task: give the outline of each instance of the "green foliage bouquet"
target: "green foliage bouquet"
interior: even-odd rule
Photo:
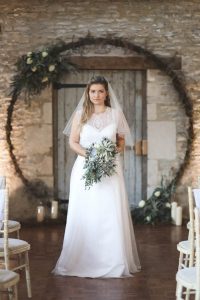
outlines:
[[[85,180],[85,187],[86,189],[90,189],[90,188],[93,184],[101,181],[102,177],[109,176],[111,176],[116,173],[116,155],[118,152],[116,147],[116,143],[112,142],[112,141],[105,137],[99,142],[97,143],[92,143],[91,146],[86,149],[86,157],[84,167],[85,171],[83,177],[81,178]]]

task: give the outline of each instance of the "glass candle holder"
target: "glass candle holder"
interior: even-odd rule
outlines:
[[[172,202],[171,205],[171,215],[172,223],[175,224],[176,222],[176,216],[177,202]]]
[[[56,219],[58,216],[58,201],[54,200],[52,200],[51,205],[51,217],[52,219]]]
[[[177,226],[181,226],[182,224],[182,207],[178,206],[177,205],[176,214],[176,224]]]
[[[45,209],[43,205],[41,204],[37,206],[37,220],[38,222],[42,222],[44,220],[45,214]]]

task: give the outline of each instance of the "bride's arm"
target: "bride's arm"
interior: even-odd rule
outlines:
[[[79,144],[80,138],[80,126],[79,119],[77,115],[75,115],[74,119],[73,119],[71,131],[69,139],[69,144],[71,149],[77,153],[77,154],[85,157],[86,156],[86,152],[85,148],[84,148]]]
[[[119,153],[120,151],[120,153],[124,151],[125,144],[125,140],[124,135],[121,134],[117,134],[117,149]]]

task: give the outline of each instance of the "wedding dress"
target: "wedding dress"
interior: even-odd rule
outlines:
[[[67,221],[62,251],[55,268],[53,271],[55,275],[62,275],[97,278],[98,277],[120,277],[133,276],[130,274],[139,271],[140,265],[129,208],[122,169],[120,161],[120,155],[117,156],[117,173],[110,177],[104,177],[100,183],[95,183],[89,190],[85,190],[84,181],[82,178],[84,172],[83,167],[85,158],[79,155],[74,164],[71,175],[69,203]],[[91,143],[100,141],[104,136],[115,142],[117,133],[123,133],[123,128],[120,129],[120,117],[114,109],[107,107],[105,112],[97,114],[94,113],[88,122],[82,126],[80,137],[80,144],[84,147],[89,147]]]

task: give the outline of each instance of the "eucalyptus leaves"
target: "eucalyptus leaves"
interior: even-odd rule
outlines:
[[[101,181],[102,177],[109,176],[111,176],[116,173],[116,156],[117,152],[116,143],[112,142],[112,141],[105,137],[99,142],[97,143],[92,143],[90,147],[87,148],[86,157],[84,167],[85,171],[83,177],[81,178],[85,180],[85,187],[86,189],[90,189],[90,188],[93,184]]]
[[[60,48],[62,45],[58,46],[53,46],[42,49],[41,51],[29,52],[18,59],[16,64],[17,70],[16,74],[13,79],[11,86],[13,90],[17,91],[18,95],[21,91],[25,91],[26,94],[31,95],[39,94],[45,87],[53,83],[58,82],[60,77],[65,73],[71,71],[75,71],[76,69],[75,65],[67,61],[66,56],[60,56]]]
[[[132,213],[133,219],[135,223],[150,224],[154,224],[160,222],[170,222],[171,220],[171,198],[175,190],[175,184],[173,180],[170,184],[164,184],[163,179],[161,181],[161,186],[156,188],[153,192],[151,196],[151,197],[146,200],[141,200],[136,208],[132,210]]]

